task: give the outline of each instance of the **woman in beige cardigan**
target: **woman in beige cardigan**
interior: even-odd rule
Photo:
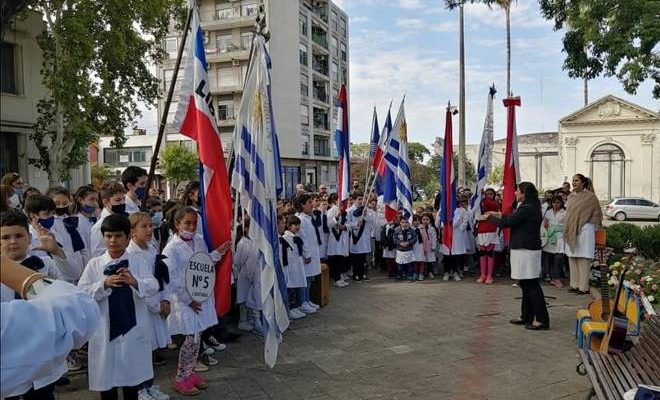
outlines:
[[[589,294],[589,271],[593,261],[595,249],[595,231],[602,222],[602,212],[600,204],[594,192],[591,180],[581,174],[576,174],[573,178],[573,192],[569,195],[566,207],[566,215],[564,227],[565,251],[569,258],[570,276],[570,291],[580,294]]]

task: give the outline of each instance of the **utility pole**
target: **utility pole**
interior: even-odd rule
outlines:
[[[464,39],[464,4],[462,1],[459,7],[459,36],[460,49],[459,72],[459,127],[459,145],[458,168],[458,182],[459,186],[465,186],[466,182],[465,159],[466,155],[465,132],[465,117],[466,113],[465,106],[465,62]]]

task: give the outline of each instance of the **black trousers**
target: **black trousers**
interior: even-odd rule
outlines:
[[[365,273],[366,253],[350,253],[350,258],[353,270],[353,280],[358,280],[364,278]]]
[[[381,245],[381,241],[377,240],[376,242],[375,240],[374,261],[374,267],[375,269],[379,269],[382,271],[386,271],[387,269],[384,262],[383,255],[383,249]]]
[[[17,400],[21,398],[25,400],[55,400],[54,394],[55,384],[53,383],[39,389],[31,389],[27,392],[19,396],[7,397],[6,400]]]
[[[544,251],[542,254],[542,277],[545,278],[548,274],[551,279],[559,279],[562,273],[564,258],[565,257],[563,253],[549,253]]]
[[[540,282],[540,278],[530,279],[519,280],[519,285],[522,290],[521,319],[527,323],[531,324],[535,320],[540,323],[545,325],[549,325],[550,321],[542,288]]]
[[[138,394],[139,386],[132,386],[130,387],[122,387],[123,395],[123,400],[138,400]],[[101,400],[118,400],[118,389],[119,388],[115,387],[109,390],[100,392]]]
[[[466,256],[462,254],[460,255],[444,255],[443,259],[444,271],[446,273],[452,274],[455,272],[461,271],[464,264],[464,256]]]
[[[341,279],[341,275],[345,270],[346,266],[349,262],[348,258],[344,256],[334,255],[328,256],[328,260],[329,274],[330,276],[335,282]]]

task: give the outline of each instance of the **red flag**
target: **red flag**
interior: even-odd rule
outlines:
[[[507,109],[507,130],[505,160],[503,174],[502,214],[507,215],[513,213],[513,206],[516,199],[515,194],[516,188],[520,178],[519,171],[517,136],[515,114],[515,107],[521,105],[520,97],[510,97],[503,100],[503,104]],[[505,242],[508,244],[510,236],[510,231],[508,228],[503,231]]]
[[[203,233],[209,250],[213,250],[231,239],[232,203],[229,183],[220,136],[215,121],[213,109],[210,103],[210,89],[204,50],[204,36],[199,24],[199,14],[194,12],[191,24],[191,39],[188,54],[195,57],[190,57],[182,78],[182,91],[179,102],[179,109],[175,118],[175,124],[182,134],[196,141],[200,160],[200,205],[202,213]],[[231,286],[232,256],[228,252],[216,267],[216,281],[214,291],[216,314],[225,315],[231,308]]]

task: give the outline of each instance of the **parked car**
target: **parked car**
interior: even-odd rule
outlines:
[[[623,221],[627,219],[651,219],[660,221],[660,205],[646,199],[637,197],[623,197],[614,199],[604,207],[604,215],[619,221]]]

